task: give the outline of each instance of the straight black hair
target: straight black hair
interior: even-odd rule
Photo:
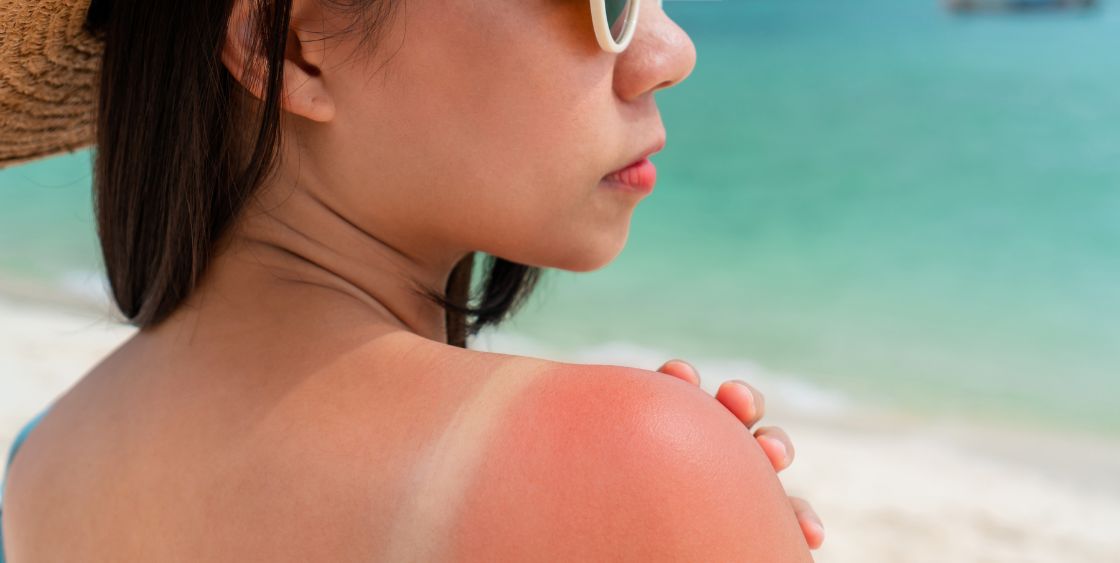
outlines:
[[[154,326],[168,317],[190,294],[223,244],[223,236],[276,164],[280,139],[282,71],[291,13],[291,0],[256,0],[254,48],[266,62],[262,70],[264,98],[252,125],[251,141],[244,140],[238,89],[242,87],[219,60],[234,0],[92,0],[86,26],[105,43],[101,67],[94,172],[94,202],[98,235],[113,299],[128,322],[139,327]],[[466,348],[466,339],[487,325],[497,325],[521,307],[537,284],[541,269],[486,255],[481,291],[471,292],[477,252],[470,253],[455,266],[443,291],[420,287],[419,292],[446,310],[447,343]],[[394,0],[321,0],[332,8],[351,12],[370,41],[395,11]]]

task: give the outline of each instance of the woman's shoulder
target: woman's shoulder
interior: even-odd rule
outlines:
[[[230,402],[238,393],[205,394],[185,388],[157,402],[146,400],[112,409],[123,416],[107,418],[103,398],[122,395],[96,386],[83,387],[60,403],[52,433],[59,445],[35,467],[67,467],[67,514],[75,517],[24,535],[30,546],[50,542],[49,534],[95,518],[115,524],[74,544],[85,550],[121,554],[123,538],[141,529],[176,542],[133,546],[132,555],[169,556],[167,550],[189,548],[223,561],[264,557],[345,560],[352,558],[459,560],[613,559],[672,548],[690,560],[718,560],[713,551],[686,551],[737,542],[737,548],[753,549],[742,530],[753,530],[773,543],[803,541],[793,515],[772,514],[786,498],[765,456],[734,417],[703,391],[663,374],[620,366],[575,364],[458,349],[403,339],[392,346],[360,353],[311,379],[275,378],[264,400]],[[35,471],[20,486],[24,507],[43,506],[51,488],[47,472]],[[95,403],[103,407],[85,417],[79,406]],[[126,499],[103,505],[102,498]]]
[[[479,415],[487,429],[468,440],[447,439],[447,444],[474,443],[471,455],[451,455],[457,461],[444,479],[425,479],[443,511],[426,531],[449,540],[440,549],[449,559],[460,560],[641,560],[733,560],[812,561],[784,491],[762,450],[735,417],[703,390],[662,373],[621,366],[548,362],[532,367],[532,374]]]

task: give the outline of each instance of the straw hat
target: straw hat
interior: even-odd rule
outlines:
[[[0,0],[0,168],[41,157],[86,147],[94,142],[94,123],[96,116],[96,72],[102,50],[102,43],[83,28],[91,0]]]

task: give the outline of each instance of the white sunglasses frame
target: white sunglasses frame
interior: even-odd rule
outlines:
[[[629,45],[635,32],[641,6],[643,0],[631,0],[633,5],[628,13],[628,17],[621,39],[616,42],[612,36],[607,16],[606,0],[590,0],[593,24],[598,42],[602,49],[610,53],[622,53]],[[664,0],[654,0],[660,8]]]

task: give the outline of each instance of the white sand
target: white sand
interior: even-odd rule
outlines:
[[[761,424],[782,426],[793,439],[797,459],[780,475],[788,493],[808,499],[822,516],[827,531],[824,546],[813,555],[821,563],[997,562],[1120,563],[1120,445],[1086,438],[1005,432],[967,426],[956,421],[920,422],[854,405],[825,393],[809,394],[795,382],[744,371],[741,363],[695,362],[704,379],[704,388],[712,392],[725,377],[752,381],[767,396],[767,415]],[[134,331],[94,313],[18,303],[0,295],[0,446],[5,454],[20,427]],[[577,357],[553,359],[657,368],[620,347],[609,347]],[[535,354],[532,344],[512,337],[493,335],[481,337],[472,347],[522,354]]]

